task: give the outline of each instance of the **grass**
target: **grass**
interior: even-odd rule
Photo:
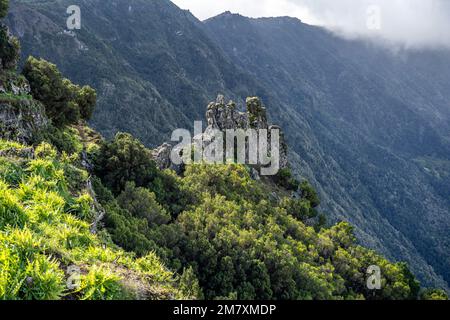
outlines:
[[[11,149],[13,149],[20,150],[25,148],[25,146],[24,146],[19,143],[11,141],[0,139],[0,151]]]
[[[78,179],[87,179],[88,174],[75,166],[76,157],[59,156],[52,146],[44,144],[36,148],[36,160],[0,158],[0,300],[30,299],[53,300],[69,298],[103,300],[127,299],[145,296],[145,292],[160,292],[162,298],[182,298],[173,273],[166,269],[159,259],[152,253],[138,259],[114,245],[104,233],[95,235],[90,232],[90,225],[93,219],[92,198],[84,188],[71,188],[70,174],[81,171],[85,174],[78,174]],[[67,271],[69,266],[75,266],[81,270],[79,287],[70,290],[67,285],[69,278]],[[0,149],[26,147],[16,143],[0,140]],[[76,185],[87,185],[78,181]]]
[[[25,100],[31,100],[34,98],[29,94],[24,94],[16,95],[12,93],[6,92],[8,93],[0,93],[0,103],[7,103],[20,101]]]

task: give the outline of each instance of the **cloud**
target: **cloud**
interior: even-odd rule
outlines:
[[[306,23],[323,26],[345,37],[362,37],[381,40],[411,48],[432,47],[443,47],[450,48],[450,0],[445,0],[172,0],[181,7],[190,10],[201,19],[205,19],[227,10],[251,17],[284,16],[296,16]]]

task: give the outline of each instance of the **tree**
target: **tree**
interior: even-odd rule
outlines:
[[[157,203],[155,194],[144,188],[137,188],[133,182],[128,182],[126,185],[124,190],[117,199],[120,206],[130,212],[133,216],[146,219],[150,225],[160,225],[167,224],[170,220],[170,215]]]
[[[16,66],[20,56],[20,45],[18,39],[10,35],[8,29],[5,25],[0,25],[0,54],[1,68],[6,69],[14,69]]]
[[[78,105],[81,117],[86,120],[90,120],[92,116],[95,108],[97,97],[96,91],[92,88],[89,86],[82,86],[84,87],[78,89],[75,100]]]
[[[88,86],[81,88],[77,85],[73,84],[70,80],[64,78],[55,65],[42,59],[37,59],[33,57],[29,57],[26,62],[22,72],[30,84],[33,97],[43,103],[45,107],[47,116],[52,120],[55,125],[60,127],[69,124],[76,123],[81,119],[87,120],[91,117],[96,101],[96,94],[94,90]]]
[[[320,204],[320,200],[315,190],[307,181],[303,181],[300,186],[301,193],[303,198],[307,199],[310,203],[312,208],[317,208]]]
[[[0,0],[0,18],[4,18],[7,14],[9,7],[9,0]]]
[[[422,292],[421,291],[420,298],[422,300],[448,300],[448,296],[446,292],[444,290],[440,289],[427,289]]]
[[[102,179],[103,183],[117,195],[121,193],[125,188],[127,182],[134,182],[137,187],[146,187],[150,182],[154,180],[157,175],[157,169],[155,163],[151,158],[150,151],[139,141],[129,134],[125,133],[117,133],[113,141],[104,143],[102,146],[98,156],[95,160],[95,170],[97,175]]]
[[[187,297],[199,299],[199,300],[203,299],[203,294],[197,278],[194,271],[192,267],[191,266],[186,269],[185,268],[180,278],[180,289]]]
[[[286,189],[290,191],[295,191],[297,190],[299,185],[298,181],[294,178],[290,169],[286,168],[279,170],[278,174],[275,177],[277,184]]]

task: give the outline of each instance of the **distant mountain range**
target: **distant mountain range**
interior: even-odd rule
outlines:
[[[12,0],[7,23],[14,34],[20,38],[23,58],[32,55],[42,57],[56,63],[63,73],[77,83],[88,84],[98,89],[99,101],[92,125],[108,138],[118,131],[131,132],[151,148],[168,139],[173,128],[191,128],[194,120],[201,120],[207,103],[220,93],[241,103],[246,96],[260,96],[266,104],[272,121],[283,126],[291,152],[291,160],[299,175],[308,179],[320,190],[324,211],[330,212],[332,220],[347,220],[356,226],[360,242],[398,260],[406,260],[424,284],[448,288],[450,275],[450,51],[435,51],[394,52],[363,41],[344,40],[321,28],[307,25],[296,19],[286,17],[251,19],[229,13],[201,22],[188,12],[181,10],[168,0],[127,0],[115,1],[83,0],[26,1]],[[68,5],[78,4],[82,11],[82,29],[65,33]]]

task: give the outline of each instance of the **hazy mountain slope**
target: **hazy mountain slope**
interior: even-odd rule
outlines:
[[[187,12],[180,10],[168,0],[145,1],[141,0],[114,1],[82,0],[77,2],[82,8],[82,29],[71,35],[63,32],[66,24],[66,9],[73,1],[16,1],[12,2],[8,22],[14,33],[20,37],[24,56],[34,54],[56,62],[63,72],[77,82],[90,84],[98,90],[100,100],[92,125],[108,137],[118,130],[131,132],[151,147],[168,139],[174,127],[191,127],[193,120],[203,119],[204,106],[220,92],[238,101],[247,96],[258,95],[269,105],[273,122],[282,124],[291,147],[293,164],[314,183],[321,193],[326,211],[333,213],[333,218],[349,220],[357,226],[357,234],[362,242],[392,257],[410,262],[414,271],[426,284],[445,285],[436,274],[448,272],[448,202],[444,199],[450,199],[448,177],[448,95],[445,84],[450,72],[445,73],[441,66],[447,66],[445,54],[408,57],[415,62],[413,75],[406,73],[412,67],[408,64],[399,64],[382,50],[376,50],[361,43],[341,40],[320,29],[307,26],[289,18],[252,20],[237,16],[223,15],[204,24]],[[396,79],[398,73],[406,74]]]
[[[82,29],[73,33],[64,32],[67,16],[66,9],[74,1],[12,1],[8,22],[13,32],[19,36],[22,43],[24,57],[30,54],[40,56],[56,63],[64,73],[79,82],[88,83],[96,88],[101,98],[92,125],[108,137],[120,130],[130,131],[149,145],[155,145],[168,138],[175,127],[192,127],[193,119],[203,119],[204,105],[220,92],[237,99],[243,99],[251,93],[248,87],[258,87],[253,79],[245,75],[230,63],[201,29],[202,25],[189,13],[180,10],[169,1],[147,1],[141,0],[113,1],[105,5],[101,0],[83,0],[76,2],[82,9]]]
[[[290,132],[292,146],[308,163],[320,184],[333,200],[340,204],[339,193],[348,192],[366,219],[378,215],[379,222],[362,223],[365,229],[375,232],[392,254],[399,257],[404,249],[421,256],[449,281],[449,236],[450,224],[449,213],[450,183],[446,171],[450,158],[449,145],[450,93],[446,87],[450,81],[450,60],[448,52],[418,52],[393,54],[385,50],[362,42],[342,40],[319,28],[308,26],[295,19],[287,18],[265,19],[251,19],[227,13],[206,21],[211,34],[234,61],[251,72],[277,93],[277,97],[291,108],[286,112],[304,114],[311,128],[311,132],[319,142],[319,147],[334,166],[323,166],[310,156],[304,145],[310,138]],[[398,247],[398,242],[385,241],[387,229],[379,223],[384,220],[399,232],[394,236],[400,240],[404,236],[416,249]],[[336,191],[333,177],[342,190]]]

